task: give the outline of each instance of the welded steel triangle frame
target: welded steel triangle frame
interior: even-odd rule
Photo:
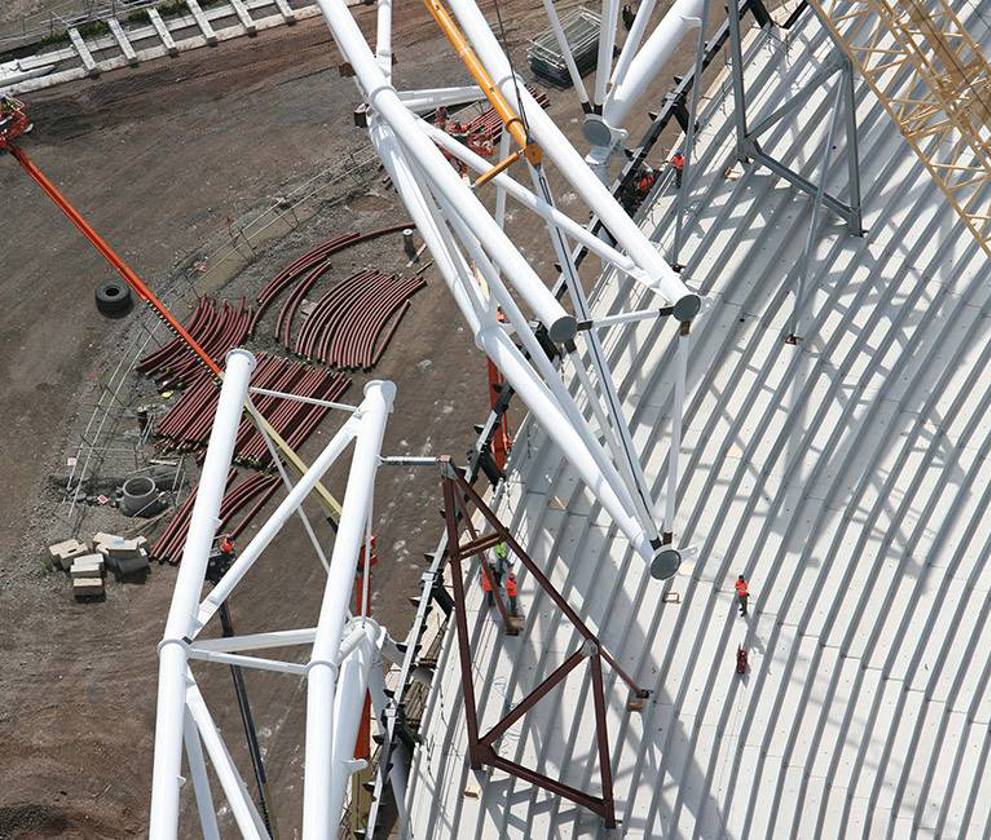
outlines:
[[[851,68],[845,57],[838,52],[839,60],[828,63],[799,91],[772,114],[752,128],[748,122],[747,103],[740,19],[749,4],[749,0],[737,0],[739,6],[736,14],[729,12],[730,77],[733,95],[737,156],[741,163],[753,162],[768,169],[835,213],[844,220],[851,234],[863,236],[856,116]],[[840,71],[845,75],[841,82],[846,136],[846,153],[849,173],[848,200],[844,201],[825,190],[826,172],[820,173],[821,183],[814,183],[785,165],[763,150],[757,137],[760,133],[807,101],[806,91],[827,81],[829,77]]]
[[[441,466],[444,513],[448,535],[446,551],[451,565],[453,595],[468,737],[469,764],[476,770],[488,765],[570,800],[601,816],[608,828],[616,827],[616,820],[602,668],[604,660],[629,687],[634,698],[641,700],[649,696],[615,660],[494,513],[448,458],[441,458]],[[583,638],[582,646],[539,684],[484,735],[479,734],[478,712],[474,690],[462,561],[483,552],[498,542],[504,542],[522,565]],[[595,796],[498,755],[494,743],[585,659],[589,659],[596,726],[596,738],[602,795]],[[479,511],[492,530],[490,534],[480,537],[471,522],[469,503]],[[463,527],[468,529],[472,539],[463,545],[459,539]]]

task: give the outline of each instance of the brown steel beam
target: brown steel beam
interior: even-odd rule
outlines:
[[[503,771],[572,801],[592,811],[602,817],[610,828],[615,827],[615,819],[614,814],[610,822],[609,810],[603,799],[592,795],[571,786],[502,757],[492,752],[487,761],[492,766]]]
[[[569,658],[533,690],[513,709],[488,732],[480,738],[481,743],[489,746],[507,730],[571,672],[581,661],[585,656],[584,650],[579,650]]]

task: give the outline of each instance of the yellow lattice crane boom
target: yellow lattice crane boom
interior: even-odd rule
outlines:
[[[972,38],[946,0],[808,0],[880,102],[988,256],[991,256],[991,68],[976,41]]]

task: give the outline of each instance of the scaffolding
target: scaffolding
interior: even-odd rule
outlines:
[[[871,0],[853,3],[836,0],[810,0],[811,4],[853,66],[869,86],[985,253],[991,257],[991,103],[991,66],[946,0]]]

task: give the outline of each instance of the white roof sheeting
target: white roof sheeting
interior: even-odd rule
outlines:
[[[991,577],[983,571],[991,542],[991,325],[987,261],[864,84],[857,85],[866,239],[855,238],[826,210],[800,347],[783,343],[812,202],[764,169],[724,178],[732,159],[732,108],[712,99],[699,145],[706,174],[693,196],[683,278],[707,294],[712,305],[696,326],[690,362],[677,542],[699,550],[666,585],[655,581],[534,425],[516,447],[514,476],[498,511],[611,651],[653,693],[643,713],[627,712],[625,685],[605,670],[619,836],[634,837],[986,837],[991,797]],[[443,647],[410,779],[411,838],[602,837],[602,820],[578,807],[498,771],[469,769],[453,622]],[[523,573],[519,578],[527,631],[512,639],[481,608],[476,565],[471,565],[469,620],[482,732],[578,647],[578,637]],[[675,325],[643,323],[610,330],[607,347],[649,478],[660,500],[666,466]],[[598,785],[588,668],[581,667],[497,742],[501,754],[594,793]],[[809,77],[833,49],[813,16],[807,13],[784,44],[778,34],[751,39],[747,74],[754,122]],[[762,139],[764,149],[813,179],[828,123],[829,85]],[[597,296],[598,313],[647,304],[639,289],[606,277]],[[662,195],[645,220],[662,245],[670,240],[672,200]],[[736,615],[732,582],[741,571],[751,579],[751,615],[747,623]],[[830,179],[830,190],[842,197],[846,174],[841,130]],[[751,672],[742,678],[733,667],[738,643],[749,646]],[[987,46],[988,30],[975,18],[970,31]],[[679,593],[680,603],[661,603],[668,590]]]

